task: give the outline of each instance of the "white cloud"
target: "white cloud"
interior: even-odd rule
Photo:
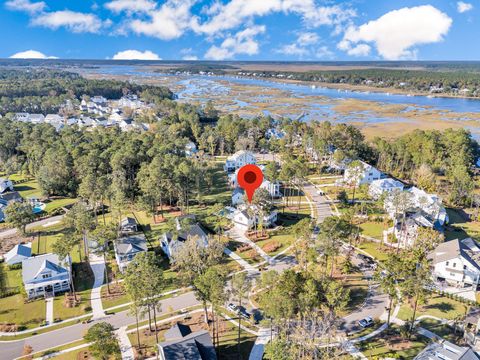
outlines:
[[[156,8],[156,3],[152,1],[148,0],[114,0],[107,3],[106,2],[105,7],[115,13],[125,12],[130,13],[148,13]]]
[[[31,14],[41,12],[47,7],[46,3],[42,1],[38,2],[31,2],[28,0],[10,0],[5,3],[6,8],[10,10],[19,11],[24,11]]]
[[[320,37],[316,33],[312,32],[304,32],[298,34],[296,41],[290,44],[283,45],[278,49],[274,52],[280,53],[286,55],[297,56],[302,58],[304,57],[329,58],[333,57],[333,53],[329,50],[327,46],[323,46],[317,47],[316,46],[320,41]]]
[[[350,55],[355,56],[368,56],[371,50],[371,48],[369,45],[365,44],[360,44],[348,50],[347,49],[347,53]]]
[[[356,54],[365,53],[367,48],[365,47],[358,47],[358,45],[368,43],[374,43],[378,52],[383,58],[388,60],[409,59],[415,59],[417,50],[413,48],[419,45],[440,42],[448,32],[452,23],[452,19],[431,5],[426,5],[409,8],[404,8],[392,11],[385,14],[376,20],[371,21],[358,27],[351,26],[346,31],[342,40],[338,45],[339,49],[356,53]]]
[[[252,26],[231,36],[227,36],[220,46],[212,46],[205,55],[205,58],[213,60],[220,60],[231,59],[237,54],[256,55],[259,51],[258,42],[253,38],[257,35],[265,32],[265,26]]]
[[[265,16],[275,12],[292,13],[299,15],[309,27],[316,27],[324,25],[339,25],[356,15],[353,10],[344,8],[337,5],[333,6],[317,6],[314,0],[232,0],[227,3],[223,4],[216,2],[209,8],[203,11],[211,17],[211,18],[201,24],[199,16],[194,17],[192,23],[192,29],[198,33],[204,33],[210,35],[215,35],[220,31],[233,29],[251,20],[255,17]]]
[[[19,52],[14,54],[10,56],[10,58],[15,59],[57,59],[57,57],[52,56],[48,56],[44,54],[41,52],[34,50],[26,50],[28,51]]]
[[[189,61],[197,61],[198,59],[198,57],[194,55],[186,55],[182,57],[182,60]]]
[[[462,1],[458,1],[460,2],[457,2],[457,11],[460,13],[464,13],[469,11],[473,9],[473,5],[470,3],[466,3]]]
[[[147,50],[143,52],[136,50],[126,50],[117,53],[113,56],[113,60],[161,60],[161,59],[157,54],[152,52],[152,51]]]
[[[144,21],[146,20],[135,19],[130,23],[130,27],[135,33],[155,37],[164,40],[171,40],[179,37],[190,27],[191,17],[190,9],[193,4],[194,0],[185,0],[180,2],[173,0],[168,0],[157,10],[151,11],[149,12],[150,20]]]
[[[53,29],[57,29],[61,27],[64,27],[73,32],[78,33],[85,33],[83,32],[96,33],[104,26],[109,26],[109,20],[103,22],[94,14],[75,12],[68,10],[63,11],[59,11],[40,14],[32,19],[32,25],[45,27]]]

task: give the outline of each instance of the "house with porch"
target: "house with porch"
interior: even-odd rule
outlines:
[[[370,183],[369,190],[369,196],[376,200],[380,198],[383,194],[387,193],[388,194],[394,191],[403,191],[404,187],[403,183],[397,180],[390,178],[381,179],[375,180]]]
[[[480,246],[476,241],[470,238],[461,240],[457,239],[445,242],[438,245],[433,252],[428,255],[431,260],[432,274],[434,281],[458,287],[470,287],[476,290],[480,281]]]
[[[135,256],[142,252],[146,252],[148,249],[146,238],[143,234],[135,234],[133,235],[128,235],[120,238],[114,241],[114,246],[115,258],[118,265],[120,271],[123,272],[131,261],[135,258]]]
[[[346,168],[344,174],[343,178],[343,182],[347,184],[356,183],[357,187],[364,184],[369,184],[376,180],[385,179],[387,176],[379,170],[371,165],[363,161],[360,161],[360,170],[358,174],[356,172],[353,168],[349,167]]]
[[[248,164],[256,164],[256,159],[253,153],[249,151],[245,150],[241,150],[232,155],[227,158],[224,168],[225,171],[229,172],[233,172],[238,169]]]
[[[28,258],[22,261],[22,278],[26,294],[29,299],[44,296],[54,296],[60,293],[69,291],[71,287],[71,259],[69,255],[64,259],[60,259],[57,254],[50,253]]]

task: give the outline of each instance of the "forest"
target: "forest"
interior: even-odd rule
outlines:
[[[67,100],[73,100],[80,99],[83,95],[92,96],[99,95],[111,99],[118,99],[127,92],[137,94],[147,91],[162,99],[173,99],[173,94],[169,89],[162,87],[147,86],[112,80],[88,80],[75,73],[55,70],[38,69],[34,68],[27,71],[0,69],[0,116],[10,112],[20,112],[41,113],[45,115],[49,113],[57,113],[61,106]]]

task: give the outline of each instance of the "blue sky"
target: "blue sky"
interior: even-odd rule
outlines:
[[[115,0],[105,1],[75,0],[7,0],[2,3],[0,13],[0,26],[3,35],[0,39],[0,57],[52,57],[76,59],[117,59],[256,60],[307,60],[311,61],[352,60],[480,60],[480,49],[477,45],[480,33],[479,25],[480,3],[476,0],[453,1],[443,0],[420,1],[372,0],[333,1],[305,0],[162,0]]]

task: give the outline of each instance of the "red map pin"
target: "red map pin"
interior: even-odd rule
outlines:
[[[247,195],[248,201],[251,203],[255,190],[262,184],[263,180],[263,173],[261,169],[257,166],[252,164],[248,164],[240,168],[237,175],[237,181],[240,187],[244,189]]]

